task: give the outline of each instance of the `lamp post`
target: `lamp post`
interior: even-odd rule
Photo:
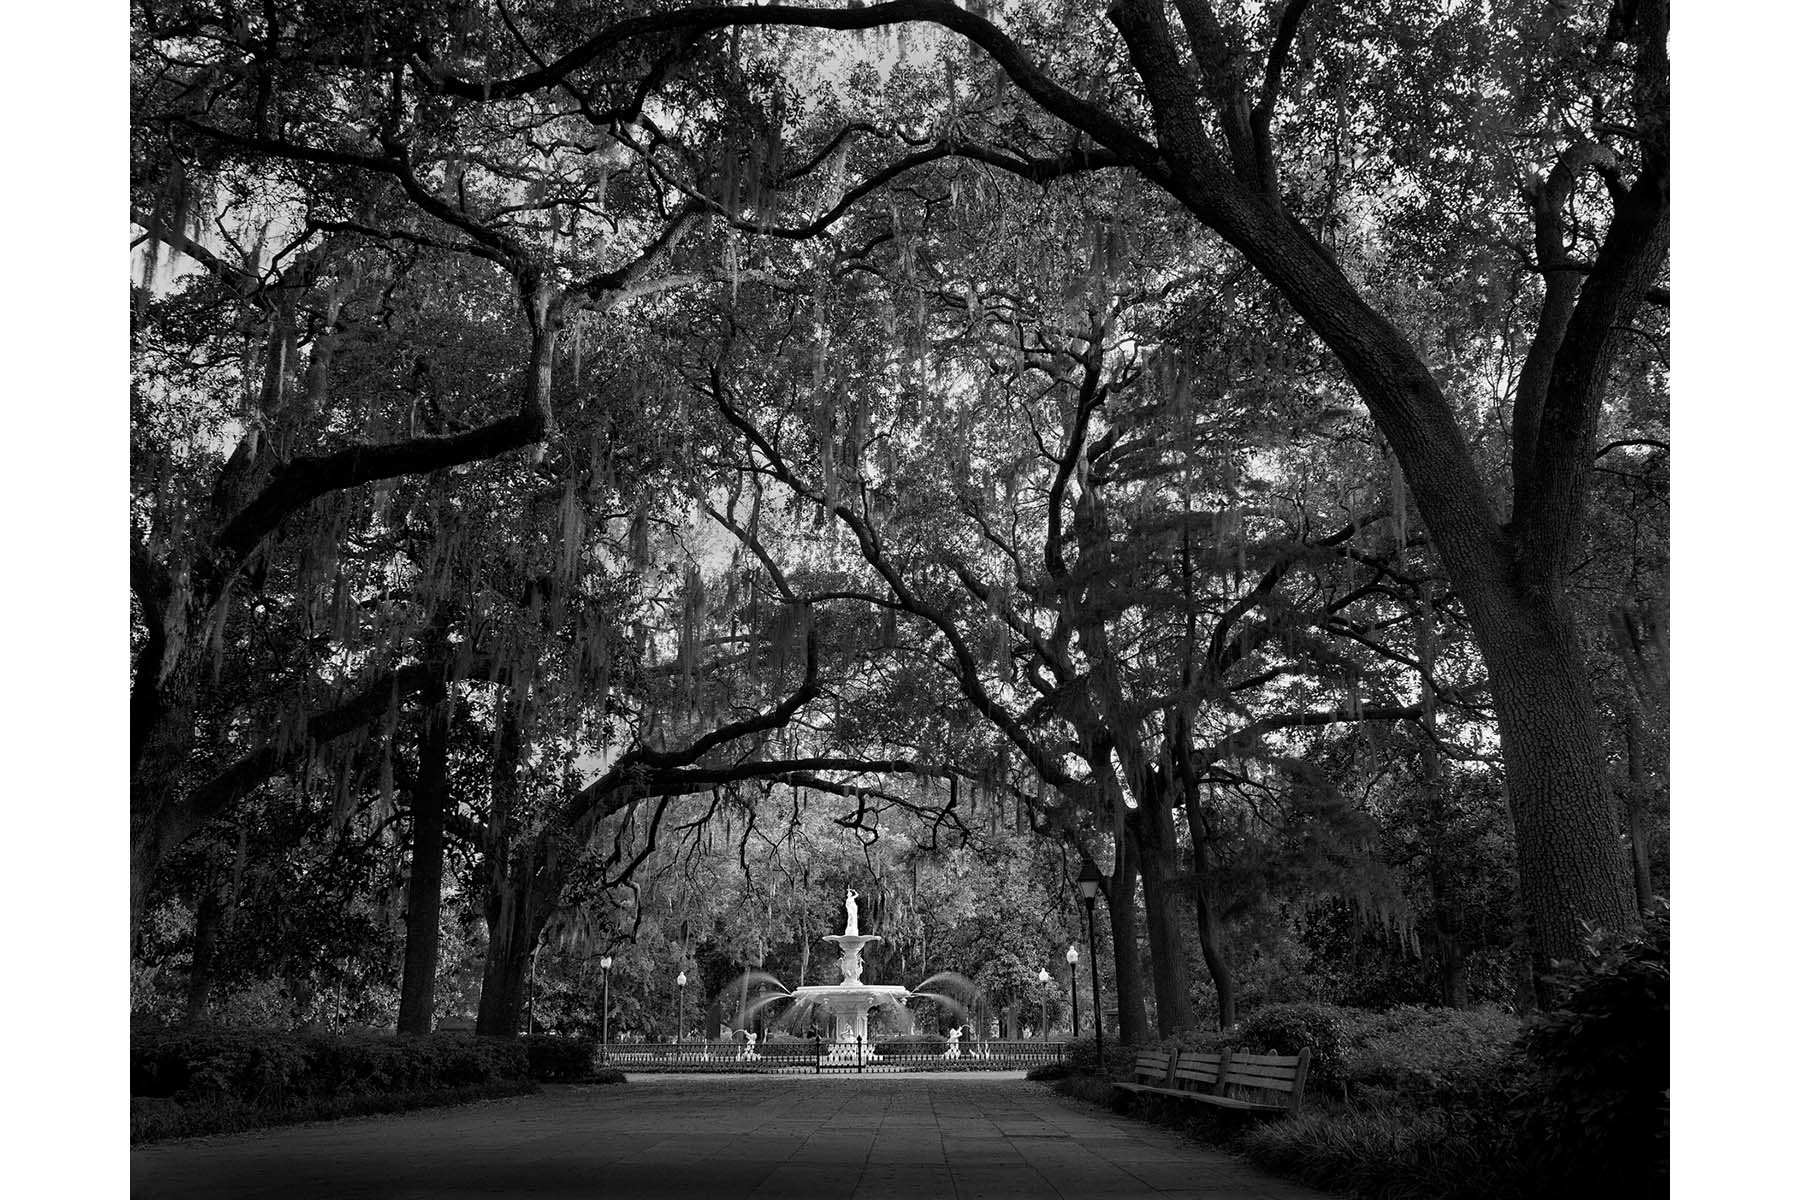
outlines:
[[[1084,856],[1082,868],[1076,880],[1086,911],[1094,1003],[1094,1017],[1096,1056],[1096,1069],[1103,1069],[1103,1043],[1102,1022],[1100,1018],[1100,989],[1094,923],[1095,902],[1098,896],[1103,878],[1099,870],[1092,860]]]
[[[1040,1040],[1048,1042],[1047,1004],[1048,986],[1051,980],[1048,970],[1041,967],[1038,973],[1038,980],[1040,984]]]
[[[675,1041],[678,1048],[682,1038],[684,1020],[685,988],[688,979],[684,970],[678,974],[676,980],[678,999],[678,1014],[675,1035]]]
[[[612,955],[601,956],[600,962],[603,978],[602,1027],[601,1058],[603,1062],[608,1060],[608,1052],[610,971],[613,964]]]
[[[1078,1039],[1080,1035],[1077,985],[1076,980],[1076,969],[1079,960],[1079,956],[1075,946],[1071,944],[1066,955],[1069,970],[1071,989],[1071,1004],[1072,1038]]]

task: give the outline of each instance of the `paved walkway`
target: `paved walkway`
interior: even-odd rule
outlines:
[[[538,1095],[439,1109],[160,1144],[132,1151],[132,1197],[262,1200],[285,1197],[409,1200],[506,1196],[628,1200],[932,1200],[1139,1197],[1191,1200],[1323,1200],[1324,1193],[1276,1179],[1230,1156],[1205,1150],[1171,1132],[1063,1099],[1014,1073],[863,1077],[635,1076],[623,1087],[550,1086]]]

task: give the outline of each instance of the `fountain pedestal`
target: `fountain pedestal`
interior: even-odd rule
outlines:
[[[794,995],[822,1006],[833,1017],[836,1030],[835,1044],[826,1061],[855,1055],[857,1043],[868,1043],[868,1015],[873,1008],[883,1003],[900,1004],[907,996],[907,988],[890,985],[870,985],[861,983],[862,966],[860,955],[866,944],[881,940],[878,935],[847,934],[825,936],[822,940],[835,944],[839,949],[838,963],[842,978],[840,983],[799,988]]]

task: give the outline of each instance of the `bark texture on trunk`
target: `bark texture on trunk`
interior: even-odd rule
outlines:
[[[1105,886],[1104,894],[1113,944],[1119,1039],[1126,1044],[1141,1044],[1149,1040],[1149,1026],[1145,1009],[1136,930],[1136,897],[1138,874],[1137,854],[1131,838],[1127,836],[1116,840],[1115,867]]]
[[[549,916],[528,887],[509,881],[490,894],[488,925],[489,941],[484,964],[476,1027],[478,1034],[513,1038],[520,1033],[527,993],[532,954]]]
[[[1154,175],[1168,192],[1245,256],[1333,351],[1400,464],[1413,499],[1471,623],[1493,683],[1518,843],[1528,946],[1536,970],[1580,950],[1583,922],[1628,928],[1636,922],[1631,882],[1620,847],[1590,691],[1563,598],[1584,515],[1595,428],[1622,332],[1666,264],[1668,243],[1668,5],[1662,0],[1621,5],[1608,37],[1628,45],[1639,166],[1635,180],[1613,179],[1611,221],[1576,297],[1559,284],[1546,299],[1558,309],[1539,327],[1523,434],[1515,438],[1513,513],[1501,523],[1456,414],[1418,350],[1394,323],[1370,307],[1335,259],[1284,206],[1267,127],[1254,128],[1242,51],[1197,14],[1209,7],[1183,4],[1177,11],[1196,55],[1191,68],[1178,50],[1161,0],[1116,0],[1108,11],[1146,93],[1161,164],[1146,154],[1140,139],[1069,98],[1056,98],[1078,124]],[[1565,234],[1559,205],[1543,204],[1534,212],[1544,244]],[[1602,157],[1573,146],[1565,155],[1565,174]],[[1223,150],[1210,129],[1214,120],[1226,137]]]
[[[1634,889],[1621,843],[1617,806],[1607,780],[1595,706],[1572,620],[1562,611],[1525,611],[1520,605],[1501,626],[1482,639],[1499,718],[1508,796],[1517,838],[1522,908],[1540,1004],[1552,1000],[1544,978],[1554,961],[1575,958],[1583,952],[1583,918],[1611,929],[1629,929],[1637,923]]]
[[[208,1004],[215,975],[216,954],[225,911],[225,907],[217,886],[210,882],[201,896],[195,920],[194,944],[186,1003],[185,1023],[192,1026],[206,1021]]]
[[[1223,948],[1218,910],[1212,893],[1210,866],[1207,859],[1208,835],[1196,788],[1185,784],[1184,803],[1193,850],[1194,890],[1197,935],[1203,959],[1214,987],[1217,1001],[1219,1029],[1224,1030],[1236,1024],[1235,981]]]
[[[1629,698],[1625,703],[1625,738],[1627,754],[1627,784],[1624,803],[1627,831],[1630,844],[1634,889],[1640,915],[1648,915],[1654,902],[1647,837],[1644,825],[1644,802],[1651,786],[1645,765],[1643,720],[1637,705]]]
[[[435,1006],[435,987],[438,969],[444,857],[445,816],[449,805],[448,772],[449,716],[446,685],[437,680],[423,692],[422,732],[419,743],[416,783],[412,797],[412,839],[406,920],[406,939],[397,1031],[401,1034],[422,1035],[431,1032]]]
[[[1128,837],[1136,841],[1143,889],[1146,924],[1158,1034],[1165,1036],[1195,1025],[1188,985],[1189,967],[1181,909],[1182,889],[1173,882],[1177,873],[1172,816],[1161,795],[1148,795],[1126,823]]]

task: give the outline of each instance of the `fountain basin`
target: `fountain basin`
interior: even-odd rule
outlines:
[[[821,1006],[835,1018],[837,1043],[868,1042],[868,1015],[873,1008],[886,1004],[900,1006],[911,993],[905,987],[894,985],[839,984],[798,987],[792,994],[797,1007]]]

